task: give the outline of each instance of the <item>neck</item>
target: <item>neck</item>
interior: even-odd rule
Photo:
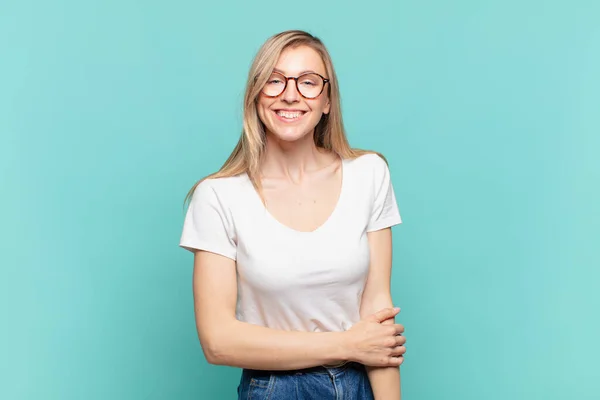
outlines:
[[[288,142],[280,140],[271,134],[267,133],[265,153],[262,161],[261,168],[262,175],[267,178],[286,178],[296,182],[301,181],[305,174],[318,170],[331,163],[331,155],[316,146],[314,142],[312,134],[306,135],[302,138],[293,142]]]

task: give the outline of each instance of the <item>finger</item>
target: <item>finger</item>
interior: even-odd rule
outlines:
[[[402,357],[390,357],[389,361],[389,365],[392,366],[398,366],[402,364],[404,360],[404,358]]]
[[[404,331],[404,326],[401,324],[395,324],[394,326],[397,335],[402,334]]]
[[[381,322],[394,317],[395,316],[400,312],[400,308],[385,308],[371,315],[366,319],[368,319],[372,321],[381,323]]]
[[[403,356],[406,352],[406,347],[404,346],[397,346],[392,350],[391,354],[396,357],[399,357]]]
[[[398,335],[398,336],[394,337],[396,338],[396,345],[404,345],[406,342],[406,338],[407,337]]]

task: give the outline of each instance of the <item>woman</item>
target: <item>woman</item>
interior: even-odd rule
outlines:
[[[402,325],[393,323],[399,309],[391,307],[390,280],[392,244],[390,227],[401,222],[386,162],[379,154],[349,148],[342,123],[338,85],[329,54],[319,39],[303,31],[287,31],[271,37],[258,52],[249,73],[244,103],[243,132],[233,153],[218,172],[202,180],[191,189],[187,199],[191,199],[185,220],[180,245],[194,253],[194,273],[193,284],[197,329],[204,353],[209,363],[243,368],[238,394],[239,399],[400,399],[400,366],[405,351]]]

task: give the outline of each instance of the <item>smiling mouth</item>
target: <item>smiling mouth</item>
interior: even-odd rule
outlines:
[[[291,122],[296,121],[303,117],[306,113],[306,111],[299,111],[301,110],[294,111],[276,110],[274,112],[280,120],[287,122]]]

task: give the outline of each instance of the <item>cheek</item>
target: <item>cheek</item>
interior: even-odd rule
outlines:
[[[316,101],[310,105],[311,109],[314,113],[319,115],[319,119],[321,114],[330,112],[329,111],[329,104],[327,99],[321,99],[317,101]]]
[[[312,111],[312,115],[313,113],[312,119],[316,119],[318,122],[321,118],[321,117],[329,111],[327,106],[327,102],[320,102],[318,103],[313,105],[312,104],[310,108]]]
[[[264,100],[259,100],[257,103],[257,111],[259,118],[263,124],[267,122],[265,120],[267,115],[269,111],[269,104],[265,104]]]

